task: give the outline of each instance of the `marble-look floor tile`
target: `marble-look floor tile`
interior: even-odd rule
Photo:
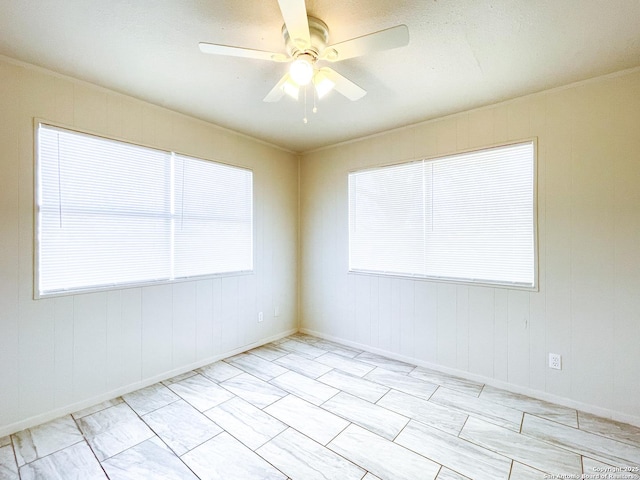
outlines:
[[[481,399],[490,401],[494,403],[503,405],[560,423],[577,428],[577,411],[573,409],[523,395],[503,390],[487,385],[480,394]]]
[[[223,361],[219,361],[196,370],[207,378],[217,383],[221,383],[245,372],[244,371]]]
[[[183,400],[180,400],[141,417],[151,428],[176,454],[180,456],[216,435],[222,432],[221,428],[208,418]]]
[[[523,412],[509,407],[491,402],[480,397],[474,397],[440,386],[430,399],[431,402],[466,413],[518,432],[522,421]]]
[[[89,447],[83,442],[81,442],[25,465],[20,468],[20,479],[25,480],[66,479],[99,480],[106,480],[107,477]]]
[[[356,360],[371,364],[389,371],[400,373],[409,373],[417,366],[368,352],[363,352],[355,357]]]
[[[625,480],[640,480],[640,469],[633,467],[624,468],[624,469],[583,456],[582,461],[583,465],[584,479],[596,479]]]
[[[327,352],[327,353],[315,359],[316,362],[320,363],[357,377],[362,377],[377,367],[370,364],[351,359],[332,352]]]
[[[323,445],[325,445],[331,440],[347,426],[349,422],[323,409],[309,403],[293,395],[289,395],[264,409],[269,414]]]
[[[2,447],[7,446],[12,444],[11,439],[11,438],[8,434],[7,436],[1,437],[0,438],[0,447]]]
[[[318,378],[319,381],[338,389],[373,403],[377,402],[380,398],[388,392],[389,388],[368,380],[341,372],[337,370],[334,370]]]
[[[82,435],[71,416],[67,415],[35,427],[20,431],[11,436],[15,450],[15,454],[18,466],[31,462],[84,440]]]
[[[78,419],[97,412],[118,404],[122,403],[123,401],[122,397],[117,397],[117,398],[105,401],[87,408],[83,409],[72,414],[72,418]]]
[[[387,439],[393,440],[407,423],[409,419],[397,413],[344,392],[340,392],[322,405],[322,408],[339,416]]]
[[[269,361],[273,361],[286,355],[290,353],[289,351],[279,348],[276,345],[268,344],[253,349],[248,352]]]
[[[193,376],[197,374],[198,372],[192,370],[179,375],[174,376],[168,379],[161,382],[163,385],[168,386],[174,383],[176,383]]]
[[[421,367],[416,367],[409,375],[413,377],[418,378],[429,383],[442,386],[468,394],[468,395],[479,396],[483,388],[484,384],[448,374],[434,370]]]
[[[513,431],[475,418],[469,418],[459,436],[475,444],[511,458],[517,461],[552,475],[566,474],[579,476],[582,472],[582,468],[580,455]]]
[[[362,480],[380,480],[380,478],[376,476],[369,472],[368,472]]]
[[[415,421],[411,421],[396,438],[395,442],[440,464],[476,480],[508,480],[512,460],[508,458],[473,444],[453,435],[446,434],[441,431]]]
[[[264,359],[255,355],[249,354],[240,354],[225,360],[230,364],[256,377],[265,381],[268,381],[275,377],[283,374],[287,372],[287,369],[270,361]]]
[[[570,427],[545,419],[525,414],[522,429],[522,433],[576,452],[606,463],[614,462],[614,466],[622,467],[635,466],[640,466],[640,448],[595,434]]]
[[[0,480],[18,480],[18,468],[14,454],[13,447],[9,444],[0,447]]]
[[[640,476],[629,470],[640,463],[640,428],[605,419],[554,404],[408,364],[307,335],[294,335],[131,393],[76,412],[65,420],[68,431],[45,424],[0,439],[0,480],[20,480],[20,469],[24,478],[106,478],[104,472],[94,469],[100,463],[112,480],[159,478],[196,480],[196,476],[167,444],[185,457],[205,445],[219,443],[211,456],[202,448],[200,462],[204,478],[234,477],[261,478],[264,466],[280,480],[346,479],[383,480],[405,478],[447,480],[467,480],[487,477],[484,472],[471,477],[473,462],[477,470],[488,470],[486,457],[495,455],[511,463],[510,480],[543,480],[545,475],[604,475],[609,480],[640,480]],[[177,388],[184,382],[202,383],[205,388],[185,388],[182,394],[202,400],[202,413],[166,386]],[[258,462],[261,466],[230,472],[211,469],[211,461],[225,470]],[[415,452],[391,441],[395,437],[396,442],[414,442]],[[457,460],[444,467],[435,462],[448,457]],[[344,447],[339,453],[326,447],[333,444]],[[143,420],[148,421],[164,440],[159,439]],[[427,462],[427,469],[415,467],[419,461]],[[258,380],[249,370],[270,380]],[[76,423],[84,435],[72,431]],[[432,395],[424,386],[438,389]],[[576,459],[581,457],[581,465],[576,469]],[[267,461],[254,454],[260,451]]]
[[[322,339],[319,339],[315,346],[324,350],[328,352],[342,356],[342,357],[353,358],[364,352],[361,350],[334,342]]]
[[[197,409],[202,412],[211,408],[233,397],[231,393],[203,376],[198,374],[176,383],[169,386],[170,389]]]
[[[97,458],[102,461],[154,436],[153,432],[149,428],[133,411],[125,402],[79,419],[78,424]]]
[[[640,447],[640,428],[632,425],[626,424],[584,412],[578,412],[579,429],[598,434],[621,442]]]
[[[139,415],[143,415],[169,404],[180,399],[177,395],[168,388],[160,383],[156,383],[148,387],[127,394],[122,397],[129,406]]]
[[[317,357],[326,353],[326,351],[313,345],[295,340],[288,340],[278,345],[280,348],[305,356],[312,359]]]
[[[360,480],[365,471],[328,449],[293,429],[289,428],[269,442],[257,450],[258,454],[294,480]]]
[[[428,400],[431,397],[438,387],[432,384],[416,378],[380,368],[376,368],[365,376],[364,378],[390,388],[418,397]]]
[[[295,340],[307,343],[313,345],[317,343],[320,339],[317,337],[305,333],[299,332],[297,332],[292,334],[287,338],[290,340]]]
[[[470,480],[469,478],[458,473],[445,467],[442,467],[436,479],[437,480]]]
[[[232,363],[235,359],[246,357],[247,355],[251,355],[247,352],[242,352],[232,356],[224,358],[225,359],[221,360],[227,363]]]
[[[377,405],[381,406],[407,417],[433,427],[440,429],[447,433],[454,435],[458,435],[468,417],[468,415],[454,409],[450,409],[423,399],[394,390],[390,390],[387,394],[378,401]]]
[[[435,478],[440,468],[438,464],[399,445],[372,433],[367,430],[352,424],[326,446],[330,449],[377,476],[382,480],[431,480]]]
[[[270,415],[242,399],[235,397],[204,413],[208,417],[230,434],[251,449],[254,450],[261,446],[286,429],[286,425]]]
[[[106,431],[119,426],[124,423],[134,422],[140,419],[128,404],[121,403],[114,406],[99,411],[77,420],[78,425],[83,434],[87,437],[95,436]]]
[[[298,373],[291,371],[269,381],[270,383],[311,403],[315,405],[320,405],[338,393],[338,390],[330,386]]]
[[[220,384],[224,388],[255,406],[261,409],[288,395],[288,393],[277,387],[248,374],[244,373],[228,380]]]
[[[542,480],[550,478],[554,478],[546,474],[529,466],[522,464],[518,462],[513,462],[510,476],[508,480]],[[575,478],[581,478],[581,475]]]
[[[294,353],[291,353],[274,361],[276,363],[290,370],[314,379],[332,370],[332,367],[327,366],[305,357]]]
[[[110,480],[133,480],[152,479],[175,480],[197,480],[197,478],[181,460],[155,437],[139,444],[103,462],[102,464]]]
[[[233,479],[252,480],[285,480],[286,476],[279,471],[226,432],[224,432],[182,456],[183,460],[201,480],[229,480]]]

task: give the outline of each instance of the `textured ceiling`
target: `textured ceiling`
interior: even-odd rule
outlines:
[[[309,114],[309,124],[303,124],[304,104],[286,97],[276,104],[261,101],[285,72],[288,65],[258,60],[204,55],[197,49],[200,41],[284,52],[281,14],[276,0],[232,1],[208,0],[0,0],[0,53],[130,95],[241,132],[296,152],[304,151],[592,77],[640,65],[640,0],[395,0],[307,0],[308,13],[325,21],[330,29],[330,44],[400,24],[409,26],[410,45],[332,64],[333,68],[368,91],[366,96],[353,103],[335,92],[320,101],[317,114]]]

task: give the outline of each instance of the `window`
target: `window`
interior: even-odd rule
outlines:
[[[534,146],[533,141],[432,159],[354,172],[349,175],[349,271],[433,278],[452,281],[473,282],[531,288],[535,286],[535,257]]]
[[[166,281],[196,276],[249,271],[253,269],[252,172],[248,170],[40,124],[38,128],[37,173],[37,276],[36,296]]]

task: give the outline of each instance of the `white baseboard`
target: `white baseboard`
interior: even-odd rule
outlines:
[[[576,401],[568,398],[498,380],[480,375],[474,374],[460,370],[439,365],[356,342],[350,341],[320,332],[305,328],[299,328],[300,332],[335,342],[343,345],[378,354],[397,360],[438,371],[485,384],[511,392],[524,395],[606,418],[640,427],[640,417],[635,416],[585,403]]]
[[[12,434],[78,411],[117,397],[151,385],[156,383],[207,365],[223,359],[280,339],[297,332],[299,329],[291,329],[286,331],[205,359],[163,373],[104,393],[90,398],[61,407],[0,427],[0,437]]]

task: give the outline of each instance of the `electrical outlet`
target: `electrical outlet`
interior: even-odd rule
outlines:
[[[263,320],[263,312],[259,312],[258,315],[258,322],[262,322]]]
[[[562,369],[561,360],[561,355],[559,354],[549,353],[549,368],[560,370]]]
[[[277,304],[274,308],[274,317],[278,317],[280,314],[280,309],[278,305]]]

